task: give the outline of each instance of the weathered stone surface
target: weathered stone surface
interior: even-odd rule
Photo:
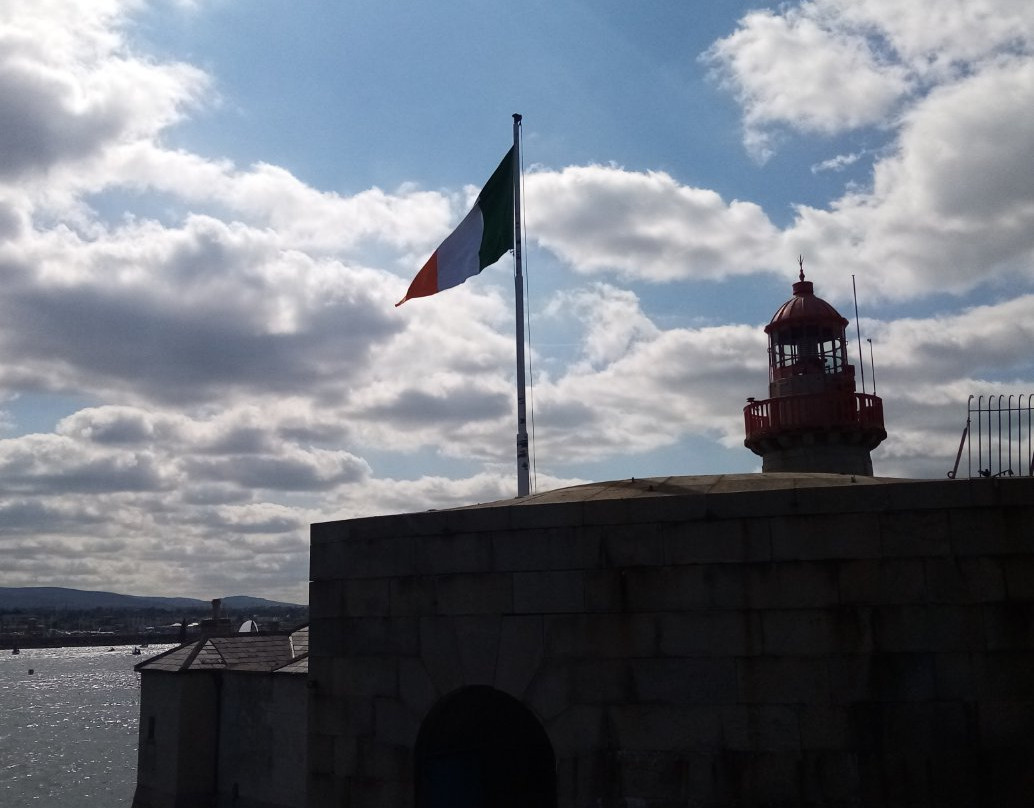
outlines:
[[[633,704],[610,707],[606,710],[613,727],[618,748],[634,751],[710,751],[720,749],[722,745],[722,730],[721,707],[714,705],[664,705]]]
[[[944,510],[904,510],[886,512],[879,515],[882,554],[886,557],[900,557],[905,556],[926,558],[947,556],[951,551],[948,512]]]
[[[454,621],[443,617],[425,617],[420,619],[420,656],[438,694],[447,694],[464,685],[463,674]]]
[[[437,601],[436,581],[433,577],[413,576],[401,576],[390,579],[389,594],[389,608],[391,616],[404,616],[409,615],[416,616],[436,614],[438,610]]]
[[[990,603],[983,605],[983,623],[987,649],[991,651],[1016,650],[1028,650],[1034,647],[1034,601],[1010,602]]]
[[[1029,481],[853,481],[828,475],[717,475],[707,478],[633,480],[556,492],[556,500],[505,502],[477,508],[314,526],[309,721],[310,807],[414,804],[414,744],[422,723],[443,698],[469,686],[491,686],[520,701],[545,731],[556,759],[559,808],[598,804],[643,808],[821,805],[825,808],[1027,806],[1034,790],[1028,758],[1034,739],[1034,484]]]
[[[391,746],[400,746],[407,749],[412,748],[415,744],[420,725],[420,716],[409,710],[407,706],[397,699],[381,697],[376,699],[374,703],[375,725],[375,737],[379,743]]]
[[[630,568],[623,572],[624,604],[628,610],[636,612],[681,611],[687,609],[707,608],[711,600],[706,579],[706,568],[702,565],[687,566],[663,566]]]
[[[517,572],[513,574],[513,611],[519,614],[541,614],[585,611],[585,581],[583,572],[576,570],[553,571]]]
[[[441,694],[436,689],[421,659],[417,658],[404,658],[399,660],[399,696],[402,702],[416,715],[426,715]]]
[[[492,570],[492,544],[490,536],[476,533],[464,533],[444,536],[428,536],[415,543],[415,570],[421,574],[430,574],[470,572],[487,572]]]
[[[708,575],[713,582],[712,591],[712,604],[721,608],[769,609],[816,608],[836,606],[839,602],[838,577],[838,564],[830,561],[794,562],[745,565],[732,569],[723,565],[708,569]]]
[[[525,692],[535,673],[541,664],[544,652],[544,622],[541,616],[503,616],[499,628],[498,662],[495,673],[495,687],[508,694],[520,699]]]
[[[728,658],[653,658],[629,660],[631,670],[636,701],[641,703],[684,704],[728,704],[737,700],[737,672],[735,660]]]
[[[1002,565],[1008,565],[1011,561],[992,557],[953,557],[946,558],[931,558],[924,561],[927,594],[930,601],[936,603],[978,603],[1003,601],[1005,595],[1005,578]]]
[[[390,612],[390,579],[353,579],[341,582],[338,587],[328,586],[328,590],[340,589],[339,600],[334,611],[334,616],[359,617],[369,616],[380,617]]]
[[[610,614],[561,615],[547,616],[545,623],[546,654],[553,658],[574,657],[582,658],[637,657],[653,656],[657,654],[658,644],[657,617],[652,614],[637,614],[616,613]]]
[[[558,662],[540,667],[536,673],[526,692],[527,703],[537,715],[549,721],[572,706],[572,686],[571,665]]]
[[[788,705],[738,704],[725,706],[722,711],[722,735],[724,748],[736,751],[759,751],[763,752],[796,751],[801,750],[802,738],[798,707]]]
[[[873,649],[870,609],[807,609],[803,610],[768,610],[761,613],[764,640],[763,647],[765,654],[776,656],[795,655],[800,656],[865,653]]]
[[[838,567],[840,600],[841,604],[887,604],[924,602],[927,598],[927,578],[924,563],[921,559],[865,559],[861,560],[844,560]]]
[[[471,615],[508,613],[512,611],[513,599],[513,580],[511,574],[493,573],[491,574],[460,574],[437,576],[436,581],[436,598],[439,615]]]
[[[419,642],[418,618],[414,617],[378,617],[369,616],[362,618],[343,618],[338,625],[341,645],[348,650],[348,654],[361,655],[394,656],[412,656],[418,654]]]
[[[848,515],[835,513],[804,516],[791,516],[773,517],[769,520],[771,535],[772,559],[777,560],[815,560],[845,558],[853,559],[876,558],[880,557],[880,543],[879,516],[874,513],[856,513]]]
[[[356,655],[334,659],[334,672],[331,692],[334,697],[343,697],[393,695],[398,693],[397,661],[391,657],[365,657]]]
[[[735,657],[759,654],[764,651],[764,636],[762,628],[762,612],[742,610],[702,610],[687,612],[667,612],[659,616],[660,644],[660,654],[667,656],[680,656],[684,657],[707,656]]]
[[[501,616],[490,613],[481,615],[465,615],[457,617],[454,623],[464,682],[469,685],[493,685],[496,677]]]
[[[524,571],[543,570],[588,569],[601,566],[602,558],[600,543],[600,531],[589,528],[572,526],[568,527],[543,527],[539,529],[515,530],[492,536],[495,565],[496,571]]]
[[[666,543],[655,522],[648,523],[616,524],[609,525],[601,533],[601,547],[603,562],[607,567],[620,567],[657,566],[667,563],[665,551]]]
[[[907,701],[920,701],[934,699],[936,695],[936,672],[934,656],[930,654],[910,653],[878,654],[871,654],[829,657],[826,661],[828,666],[831,698],[836,704],[852,704],[856,702]]]
[[[830,699],[830,680],[827,657],[773,656],[737,658],[738,701],[744,703],[794,704],[799,703],[828,703]]]
[[[759,562],[772,560],[771,533],[769,519],[726,519],[658,524],[658,531],[664,542],[664,552],[668,563],[674,564]]]

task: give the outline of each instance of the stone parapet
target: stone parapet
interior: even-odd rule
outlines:
[[[414,806],[427,760],[419,739],[448,696],[484,687],[518,701],[543,729],[555,759],[557,806],[760,806],[1027,805],[1034,790],[1028,760],[1034,735],[1034,479],[895,481],[837,475],[765,475],[621,481],[469,508],[313,525],[312,537],[310,657],[309,806]]]

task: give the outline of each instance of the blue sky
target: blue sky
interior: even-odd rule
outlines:
[[[208,0],[40,0],[28,11],[0,10],[0,321],[0,545],[7,559],[0,586],[47,585],[206,597],[238,593],[304,600],[310,522],[490,501],[513,495],[513,320],[511,271],[506,259],[460,288],[393,308],[419,266],[459,220],[511,141],[511,113],[522,113],[537,489],[622,477],[757,471],[760,461],[742,446],[742,403],[767,391],[763,326],[789,294],[800,254],[817,292],[853,321],[852,275],[857,281],[863,338],[872,338],[890,437],[873,455],[879,476],[940,477],[951,465],[970,393],[1031,393],[1034,298],[1034,11],[1026,0],[819,0],[783,3],[711,2],[292,2]]]

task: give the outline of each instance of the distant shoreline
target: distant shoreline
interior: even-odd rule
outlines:
[[[178,644],[178,635],[156,635],[143,637],[139,634],[108,634],[106,635],[87,635],[33,636],[0,635],[0,651],[10,654],[15,647],[23,649],[102,646],[114,647],[119,646],[134,646],[141,647],[145,644]],[[196,635],[191,634],[187,640],[196,639]]]

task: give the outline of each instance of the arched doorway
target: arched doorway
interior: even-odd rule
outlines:
[[[416,742],[416,808],[556,808],[556,767],[553,749],[544,729],[529,709],[507,694],[486,686],[470,686],[446,696],[430,712],[423,722]]]

